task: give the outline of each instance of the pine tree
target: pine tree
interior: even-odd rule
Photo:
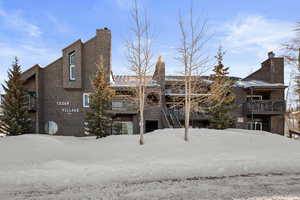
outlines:
[[[85,128],[88,132],[97,136],[96,139],[104,137],[109,135],[109,129],[112,123],[111,116],[107,111],[111,106],[111,99],[114,94],[114,90],[111,89],[109,82],[106,81],[106,77],[104,69],[103,64],[102,58],[100,58],[100,62],[98,65],[98,70],[95,78],[92,82],[92,85],[95,91],[96,92],[90,95],[90,111],[87,112],[86,117],[86,122]]]
[[[234,103],[235,97],[231,90],[233,86],[234,82],[226,75],[230,74],[228,73],[229,67],[225,67],[222,62],[223,62],[223,58],[225,54],[221,47],[220,47],[216,56],[215,57],[217,60],[217,64],[214,68],[214,74],[210,76],[213,81],[210,87],[210,94],[207,100],[208,102],[210,114],[210,127],[217,129],[223,129],[231,127],[234,125],[233,117],[230,115],[230,111],[231,111],[235,108]]]
[[[29,119],[28,106],[28,94],[24,88],[23,81],[21,78],[22,73],[21,71],[21,67],[18,63],[18,60],[16,56],[14,63],[13,61],[12,68],[8,72],[8,81],[5,81],[5,85],[2,85],[5,93],[2,99],[2,105],[1,105],[3,112],[3,116],[1,117],[1,121],[0,128],[1,132],[5,133],[9,135],[18,135],[26,133],[30,133],[32,130],[32,125],[30,117]]]

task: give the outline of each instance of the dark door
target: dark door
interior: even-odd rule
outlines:
[[[146,120],[146,124],[145,129],[146,127],[146,133],[149,132],[151,132],[158,129],[158,121],[156,120]]]

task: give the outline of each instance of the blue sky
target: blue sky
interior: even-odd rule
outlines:
[[[75,1],[45,0],[41,1],[35,0],[0,0],[0,82],[5,79],[7,70],[15,56],[19,57],[24,70],[37,63],[44,66],[61,56],[61,50],[67,45],[80,38],[84,41],[94,36],[97,28],[108,27],[112,32],[112,66],[115,74],[127,73],[128,69],[124,53],[124,42],[128,35],[128,31],[130,26],[129,13],[132,4],[132,0],[93,0]],[[300,21],[299,12],[300,0],[246,0],[193,0],[195,14],[201,19],[208,19],[209,33],[214,33],[214,37],[208,43],[205,50],[209,56],[213,57],[220,43],[227,52],[224,62],[230,69],[231,75],[243,77],[259,68],[260,63],[265,59],[268,51],[272,50],[279,55],[280,44],[290,39],[294,35],[293,30],[296,21]],[[139,0],[138,2],[147,9],[155,36],[153,43],[155,57],[162,55],[169,74],[176,74],[181,67],[175,60],[176,53],[175,49],[179,43],[178,15],[179,11],[185,16],[188,10],[190,1],[180,0]]]

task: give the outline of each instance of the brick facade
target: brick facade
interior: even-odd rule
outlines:
[[[36,115],[36,132],[45,133],[45,128],[50,121],[55,122],[58,128],[56,135],[69,135],[80,136],[84,135],[84,123],[85,113],[87,108],[83,108],[83,94],[93,92],[91,81],[95,76],[97,68],[95,63],[99,62],[100,55],[102,56],[106,72],[111,70],[111,63],[110,58],[111,46],[110,42],[111,34],[110,30],[104,29],[100,30],[97,30],[95,37],[84,43],[79,40],[62,50],[62,57],[43,68],[35,66],[23,73],[23,77],[26,81],[25,84],[28,90],[36,92],[37,104],[37,108],[34,112]],[[76,80],[73,81],[69,80],[69,60],[68,56],[71,52],[75,52],[76,56],[75,66],[76,64]]]
[[[110,80],[111,70],[111,31],[105,28],[96,31],[96,36],[84,43],[80,39],[62,50],[62,57],[43,68],[37,64],[22,74],[25,84],[27,90],[35,93],[36,105],[30,112],[32,118],[35,122],[36,133],[46,133],[49,124],[54,122],[57,126],[57,135],[85,136],[84,125],[85,114],[88,108],[83,106],[83,94],[93,92],[91,81],[94,77],[97,69],[96,64],[102,56],[105,68],[105,72],[107,77],[107,81],[116,81],[112,86],[116,91],[124,92],[136,89],[134,85],[126,86],[126,80],[135,78],[131,76],[114,76],[114,80]],[[255,113],[244,110],[249,95],[257,95],[262,98],[262,105],[271,106],[275,106],[277,101],[284,101],[284,67],[283,58],[278,58],[271,55],[267,60],[263,62],[261,68],[244,79],[236,79],[244,84],[253,80],[258,81],[263,81],[263,85],[241,86],[237,85],[233,90],[236,96],[236,101],[237,109],[232,113],[236,118],[236,128],[247,128],[254,119],[263,124],[263,129],[274,133],[283,134],[284,128],[284,119],[283,115],[285,110],[260,110]],[[152,82],[147,89],[145,113],[145,128],[147,132],[159,128],[168,128],[172,126],[166,117],[166,110],[168,113],[167,99],[171,95],[166,92],[169,88],[171,78],[183,78],[179,76],[166,76],[165,71],[165,64],[160,58],[156,66],[154,74],[149,78]],[[137,109],[129,110],[112,110],[113,116],[115,122],[128,122],[132,124],[133,134],[138,134],[139,130],[138,125],[139,117]],[[70,64],[69,55],[75,52],[75,80],[70,80]],[[199,116],[193,121],[192,125],[198,127],[205,127],[209,123],[206,117]],[[125,102],[123,95],[115,96],[115,100]],[[154,102],[147,102],[150,98],[154,98]],[[123,81],[125,85],[119,84],[118,81]]]

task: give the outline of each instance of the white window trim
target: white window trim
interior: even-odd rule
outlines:
[[[75,81],[76,79],[75,75],[73,78],[73,74],[72,71],[75,70],[75,65],[70,65],[69,70],[70,71],[69,78],[71,81]]]
[[[89,106],[90,102],[90,97],[91,93],[83,93],[83,107],[87,108],[91,107]],[[86,105],[85,98],[85,96],[88,96],[88,105]]]
[[[74,56],[75,56],[75,52],[74,52],[70,54],[69,55],[69,78],[71,81],[75,81],[76,80],[76,73],[74,73],[75,76],[73,77],[72,71],[76,69],[76,65],[75,64],[71,64],[71,57]]]
[[[119,110],[124,108],[124,102],[121,100],[112,100],[111,104],[112,108],[112,110]],[[120,103],[120,106],[117,107],[113,105],[116,103]]]

